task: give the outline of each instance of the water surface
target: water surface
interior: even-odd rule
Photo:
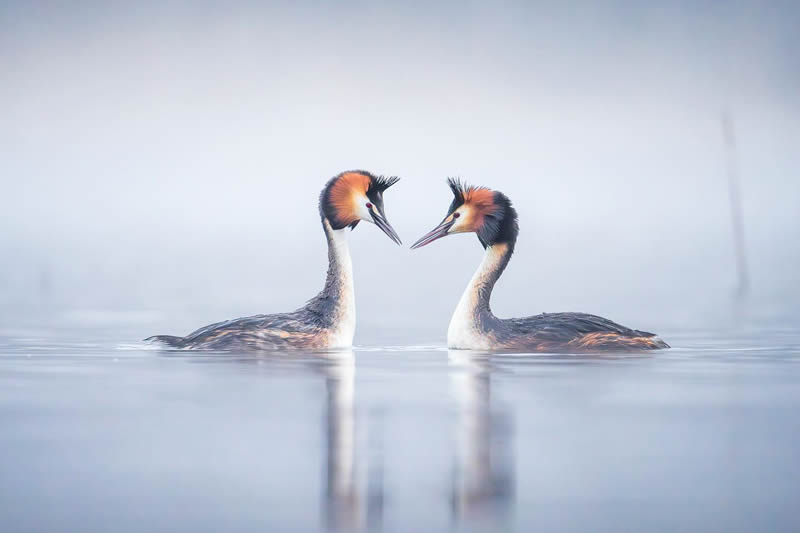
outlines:
[[[141,346],[135,336],[112,331],[4,331],[0,336],[0,519],[4,531],[260,531],[379,530],[391,532],[469,530],[518,531],[800,531],[796,503],[800,488],[800,415],[800,332],[793,328],[764,328],[747,332],[681,331],[664,332],[674,349],[638,356],[490,355],[446,350],[443,345],[416,346],[366,344],[343,353],[252,355],[163,351]]]

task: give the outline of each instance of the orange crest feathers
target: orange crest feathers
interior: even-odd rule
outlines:
[[[454,199],[449,211],[451,214],[460,207],[464,206],[465,215],[468,217],[465,221],[463,231],[476,231],[484,225],[485,217],[493,214],[497,209],[494,199],[495,197],[495,192],[485,187],[477,186],[470,186],[454,178],[449,178],[448,183],[454,195]]]
[[[358,172],[347,172],[342,174],[331,184],[328,199],[328,203],[335,214],[334,216],[341,225],[344,226],[351,224],[357,220],[356,207],[356,201],[365,196],[371,182],[371,176]]]
[[[320,210],[323,217],[328,219],[334,229],[341,229],[347,226],[355,227],[359,220],[359,203],[366,199],[382,212],[383,207],[382,193],[389,187],[397,182],[400,178],[394,177],[375,176],[366,171],[354,170],[341,173],[329,180],[322,192],[320,198]]]
[[[467,218],[457,227],[461,228],[456,232],[475,232],[484,247],[503,242],[514,243],[518,232],[517,215],[508,198],[501,192],[478,186],[470,186],[456,178],[448,178],[448,185],[455,196],[448,212],[448,217],[464,205],[463,214]]]

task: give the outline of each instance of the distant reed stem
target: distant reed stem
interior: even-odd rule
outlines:
[[[743,219],[741,203],[741,190],[738,164],[736,140],[733,119],[729,113],[725,112],[722,115],[722,131],[726,154],[726,162],[728,182],[729,199],[738,278],[738,286],[736,290],[737,297],[742,298],[746,296],[749,290],[749,279],[746,252]]]

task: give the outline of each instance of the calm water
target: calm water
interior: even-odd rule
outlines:
[[[800,331],[773,328],[748,332],[662,332],[675,349],[637,357],[498,356],[447,351],[443,346],[360,346],[344,354],[250,356],[159,351],[136,344],[137,336],[105,331],[54,332],[6,331],[0,337],[0,521],[3,531],[296,531],[369,529],[393,532],[466,530],[571,531],[800,531],[797,503],[800,495]]]

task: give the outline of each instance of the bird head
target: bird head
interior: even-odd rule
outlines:
[[[400,238],[387,220],[384,209],[383,194],[385,190],[397,182],[400,178],[392,177],[375,176],[368,172],[359,170],[344,172],[334,177],[327,183],[320,196],[320,207],[321,215],[328,220],[332,228],[338,230],[347,227],[354,228],[362,220],[376,225],[392,240],[397,244],[401,244]]]
[[[454,198],[442,222],[412,245],[412,249],[419,248],[448,235],[459,233],[476,233],[484,248],[502,243],[514,244],[518,231],[516,212],[508,198],[501,192],[478,186],[469,186],[459,180],[451,178],[448,182]]]

